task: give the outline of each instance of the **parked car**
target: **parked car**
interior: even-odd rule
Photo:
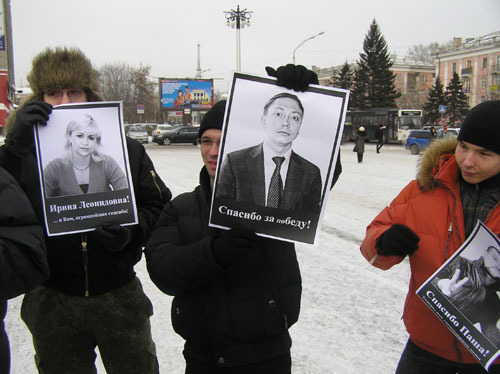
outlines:
[[[155,135],[153,139],[154,142],[160,145],[169,145],[173,143],[190,143],[195,145],[197,144],[198,132],[199,128],[192,126],[181,126],[177,127],[174,127],[174,129],[159,135]]]
[[[437,138],[447,138],[451,136],[457,137],[459,133],[460,128],[452,128],[448,127],[446,130],[446,131],[442,128],[437,131]]]
[[[142,124],[138,123],[136,124],[126,125],[125,128],[125,134],[129,137],[138,141],[142,143],[148,143],[148,129],[146,124]]]
[[[459,127],[446,127],[446,131],[445,131],[443,126],[439,126],[427,125],[423,127],[423,130],[430,130],[433,126],[436,130],[438,139],[450,137],[448,136],[458,136],[460,129]]]
[[[410,150],[411,154],[418,155],[422,149],[427,148],[430,143],[432,136],[430,130],[412,130],[409,135],[406,142],[405,148]]]
[[[169,124],[159,124],[153,134],[153,136],[161,135],[173,130],[174,128],[175,127]]]

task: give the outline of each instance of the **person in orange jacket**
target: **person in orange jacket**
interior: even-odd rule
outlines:
[[[415,292],[461,245],[473,230],[479,218],[489,229],[498,235],[500,230],[500,100],[482,102],[472,109],[466,117],[457,139],[451,138],[433,142],[422,156],[417,178],[409,183],[388,206],[381,211],[369,225],[360,249],[365,258],[374,266],[385,270],[403,261],[408,255],[412,274],[404,307],[403,319],[410,337],[400,359],[396,374],[468,373],[486,373],[484,369],[466,348],[424,303]],[[497,358],[489,369],[489,373],[500,373],[500,359]]]

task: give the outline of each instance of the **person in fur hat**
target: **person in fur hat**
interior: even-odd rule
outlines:
[[[487,373],[468,350],[424,303],[414,292],[445,262],[453,255],[471,233],[479,218],[495,234],[500,235],[500,99],[481,103],[473,108],[465,118],[457,139],[451,138],[433,141],[420,160],[417,178],[409,183],[398,195],[368,226],[360,249],[365,258],[374,266],[385,270],[401,262],[408,256],[412,272],[403,314],[403,319],[410,337],[398,364],[396,374],[419,373]],[[489,373],[500,373],[500,360],[498,357],[489,368]],[[497,309],[497,318],[500,323],[500,313]]]
[[[134,266],[141,258],[142,250],[165,203],[171,199],[171,193],[157,174],[154,167],[143,146],[134,140],[127,138],[127,148],[138,213],[139,225],[121,226],[110,221],[92,232],[45,237],[47,248],[50,277],[43,284],[25,295],[21,310],[21,316],[32,334],[35,351],[35,361],[39,372],[47,374],[95,373],[96,346],[108,374],[139,373],[159,373],[154,343],[151,336],[150,318],[153,312],[152,305],[134,271]],[[39,221],[44,222],[43,208],[33,135],[33,124],[45,125],[54,105],[103,100],[98,92],[98,76],[90,61],[78,48],[48,48],[34,58],[28,80],[34,93],[8,118],[6,143],[0,149],[0,164],[15,177],[31,202]]]

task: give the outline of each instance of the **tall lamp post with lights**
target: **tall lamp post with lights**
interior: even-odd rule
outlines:
[[[241,52],[240,33],[240,29],[246,26],[250,27],[250,20],[252,11],[248,11],[247,9],[240,10],[239,5],[238,5],[236,10],[224,11],[227,26],[232,28],[236,28],[236,70],[239,71],[241,70]]]
[[[316,37],[324,34],[324,32],[320,32],[320,33],[314,35],[308,38],[303,41],[294,49],[293,54],[293,63],[295,66],[295,54],[296,50],[300,47],[305,43],[310,40]]]

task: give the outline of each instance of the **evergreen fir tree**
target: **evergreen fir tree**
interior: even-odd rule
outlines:
[[[366,74],[365,70],[359,68],[359,66],[355,68],[353,76],[353,82],[350,94],[349,105],[348,104],[349,109],[363,110],[368,108],[367,104],[368,102],[366,97],[367,93],[367,88],[369,83],[369,79]]]
[[[346,61],[342,66],[335,76],[335,86],[341,88],[350,90],[352,88],[353,80],[353,73],[351,67],[351,65]]]
[[[446,97],[447,113],[449,117],[449,124],[453,125],[462,121],[465,116],[469,110],[468,99],[467,95],[463,91],[462,82],[456,71],[454,71],[452,79],[447,87],[446,92]]]
[[[394,83],[395,74],[390,69],[393,64],[390,58],[386,41],[380,31],[378,24],[373,20],[368,33],[365,37],[363,44],[364,53],[360,53],[360,58],[354,79],[354,85],[356,108],[396,107],[395,99],[402,95],[395,90]]]
[[[442,115],[439,111],[439,105],[446,105],[446,96],[439,75],[435,82],[429,91],[427,95],[427,100],[424,106],[424,115],[427,121],[433,124],[437,124]]]

